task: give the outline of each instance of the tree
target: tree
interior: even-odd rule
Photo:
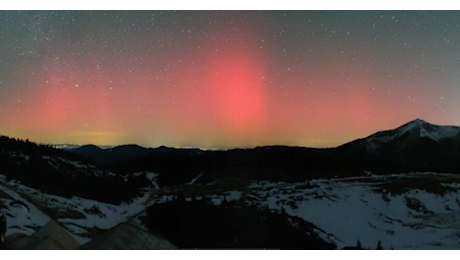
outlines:
[[[228,202],[225,195],[223,195],[223,198],[221,203],[220,206],[225,207],[229,206],[228,205]]]
[[[381,244],[381,241],[379,240],[377,245],[376,250],[383,250],[383,248]]]
[[[178,194],[176,191],[173,196],[173,201],[178,201]]]
[[[178,192],[177,199],[179,202],[184,202],[186,201],[184,192],[181,190]]]
[[[196,194],[194,191],[191,195],[191,200],[192,202],[196,202],[197,201]]]
[[[5,214],[4,213],[0,213],[0,244],[4,242],[6,236],[7,226],[7,219]]]
[[[357,243],[356,248],[361,250],[362,248],[363,250],[362,245],[359,239],[358,239]]]
[[[284,207],[281,207],[281,214],[284,215],[286,214],[286,211]]]

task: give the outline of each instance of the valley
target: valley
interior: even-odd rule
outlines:
[[[130,202],[117,205],[74,197],[70,199],[44,193],[13,181],[7,182],[4,176],[0,179],[1,188],[12,198],[6,199],[4,195],[1,203],[13,205],[8,212],[11,218],[17,220],[8,223],[10,232],[30,233],[51,217],[55,218],[82,243],[90,241],[92,237],[123,222],[129,222],[142,228],[147,229],[142,220],[146,209],[151,205],[173,200],[174,196],[182,191],[187,201],[207,199],[213,205],[220,205],[225,201],[243,207],[267,208],[273,212],[285,211],[288,215],[300,218],[313,224],[318,235],[326,241],[336,244],[338,248],[355,245],[359,240],[364,248],[374,249],[379,240],[385,249],[458,249],[460,218],[460,179],[457,175],[429,173],[413,173],[411,174],[372,175],[364,177],[331,179],[316,179],[305,182],[288,183],[284,182],[230,180],[222,180],[206,184],[196,184],[165,188],[152,187],[144,191],[144,195],[134,199]]]

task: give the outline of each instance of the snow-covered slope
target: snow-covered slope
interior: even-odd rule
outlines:
[[[101,230],[109,229],[123,222],[130,221],[131,218],[144,211],[146,207],[152,203],[149,199],[151,191],[146,190],[144,196],[134,199],[129,203],[123,203],[119,205],[110,204],[88,199],[77,197],[68,198],[44,193],[36,189],[30,188],[15,180],[8,181],[4,175],[0,175],[0,191],[4,192],[8,196],[2,196],[0,200],[3,204],[8,218],[8,234],[17,232],[30,235],[49,221],[51,216],[60,223],[73,234],[76,239],[82,244],[88,241]],[[155,174],[149,172],[147,175],[155,182]],[[42,211],[38,210],[35,205],[39,205]]]
[[[51,219],[34,205],[25,199],[14,190],[3,184],[5,180],[4,176],[0,176],[0,209],[7,217],[7,230],[6,234],[7,236],[14,233],[20,233],[30,235],[34,233],[38,229],[47,223]]]
[[[200,199],[205,196],[216,205],[221,204],[224,199],[229,202],[243,203],[249,206],[266,207],[278,211],[284,209],[287,214],[299,217],[317,226],[316,232],[325,239],[336,243],[339,248],[356,245],[358,239],[365,248],[375,248],[379,240],[385,249],[458,249],[460,236],[460,176],[452,174],[426,173],[380,175],[369,174],[365,177],[359,177],[328,179],[319,179],[297,183],[275,182],[251,182],[240,187],[230,186],[225,190],[221,190],[222,183],[184,185],[189,189],[201,191]],[[79,242],[83,244],[104,230],[126,221],[142,226],[140,218],[145,212],[145,208],[154,203],[162,203],[172,198],[175,191],[171,188],[165,189],[150,188],[142,197],[134,199],[129,203],[114,205],[76,197],[66,198],[44,193],[26,186],[16,181],[9,181],[0,174],[0,201],[8,217],[8,234],[16,232],[30,234],[48,222],[51,216],[71,232]],[[154,173],[147,174],[154,180]]]
[[[424,174],[380,176],[331,180],[315,180],[308,183],[255,183],[250,186],[250,196],[245,197],[252,203],[278,210],[284,208],[288,214],[300,217],[314,224],[333,237],[339,247],[356,245],[358,239],[366,248],[375,248],[379,240],[386,249],[394,248],[399,249],[460,249],[458,242],[460,237],[458,230],[460,223],[460,179],[454,175]],[[404,182],[425,181],[436,181],[441,188],[439,193],[425,190],[424,185],[411,187]]]
[[[206,199],[219,206],[224,199],[229,202],[271,209],[277,211],[284,209],[287,214],[299,217],[313,224],[317,227],[316,231],[323,239],[334,242],[341,248],[348,246],[355,246],[359,240],[365,248],[375,249],[379,241],[385,249],[459,249],[460,207],[460,176],[455,174],[423,173],[376,175],[368,172],[368,176],[330,179],[319,179],[295,183],[259,181],[237,187],[229,185],[227,190],[219,190],[225,185],[225,181],[206,184],[198,184],[193,186],[194,190],[206,192]],[[167,195],[159,196],[156,201],[165,201]],[[202,195],[196,199],[202,199]]]

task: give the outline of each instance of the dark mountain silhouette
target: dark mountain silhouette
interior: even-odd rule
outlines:
[[[93,145],[87,145],[72,149],[66,149],[69,151],[92,160],[101,166],[104,167],[116,169],[131,161],[146,157],[150,155],[159,155],[161,156],[173,154],[183,156],[189,153],[199,153],[202,151],[198,149],[179,149],[162,146],[157,148],[146,148],[136,145],[131,144],[129,145],[124,145],[115,147],[108,149],[103,149]]]
[[[73,153],[80,154],[86,157],[96,157],[100,156],[100,154],[104,153],[104,150],[101,148],[97,146],[93,145],[84,145],[77,148],[67,149],[64,150],[72,150]]]
[[[34,183],[40,183],[45,188],[67,190],[64,186],[57,185],[58,181],[53,179],[54,186],[45,181],[50,176],[59,177],[70,186],[74,180],[79,180],[83,183],[94,178],[95,182],[100,182],[103,177],[114,182],[113,187],[121,188],[125,186],[125,178],[135,172],[154,172],[159,174],[158,179],[159,186],[184,184],[199,176],[198,182],[207,182],[222,178],[238,178],[262,180],[302,181],[312,178],[342,177],[364,175],[369,171],[376,174],[424,171],[460,173],[460,127],[452,126],[437,126],[418,119],[393,130],[379,132],[362,139],[356,140],[336,148],[322,149],[298,147],[278,146],[257,147],[252,149],[236,149],[225,151],[205,151],[197,149],[180,149],[164,147],[146,148],[135,145],[126,145],[105,149],[90,145],[66,151],[5,137],[0,138],[0,172],[14,178]],[[135,185],[129,189],[142,186],[140,181],[135,181]],[[90,197],[95,194],[84,195]]]
[[[150,149],[144,148],[140,146],[136,145],[123,145],[108,149],[103,149],[93,145],[86,145],[78,148],[72,149],[67,149],[73,153],[89,158],[103,167],[111,166],[115,163],[119,164],[137,158],[147,155]]]
[[[396,129],[376,133],[368,137],[350,142],[336,148],[322,149],[298,147],[279,146],[257,147],[253,149],[236,149],[225,151],[204,151],[196,149],[180,149],[161,147],[153,149],[139,148],[128,149],[121,147],[105,150],[101,154],[87,157],[103,163],[103,166],[115,172],[121,172],[152,171],[160,174],[160,185],[173,185],[188,182],[199,174],[203,174],[199,181],[203,182],[225,177],[295,181],[316,177],[348,176],[361,175],[368,171],[375,173],[384,173],[424,171],[460,173],[460,127],[433,125],[420,119],[416,119]]]
[[[460,158],[460,127],[452,126],[440,126],[431,124],[419,119],[417,119],[393,130],[379,132],[366,138],[353,141],[336,149],[349,161],[356,163],[361,162],[363,167],[367,170],[379,172],[399,172],[422,171],[451,172],[460,172],[460,164],[458,163]]]

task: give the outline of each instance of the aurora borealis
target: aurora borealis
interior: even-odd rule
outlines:
[[[394,128],[418,117],[435,124],[460,125],[459,105],[460,89],[460,12],[451,11],[65,11],[0,11],[0,133],[43,143],[63,143],[113,145],[132,143],[152,147],[163,145],[178,147],[248,147],[277,144],[316,147],[331,147],[386,129]]]

